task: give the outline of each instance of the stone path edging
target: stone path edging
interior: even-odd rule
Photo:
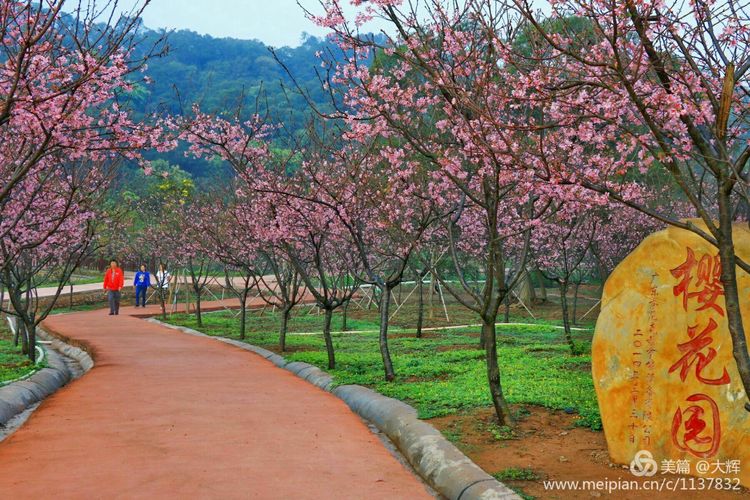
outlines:
[[[287,370],[344,401],[357,414],[374,425],[394,443],[422,478],[440,494],[451,500],[486,499],[521,499],[515,492],[488,474],[468,458],[431,425],[417,418],[417,411],[409,405],[398,400],[384,396],[368,388],[357,385],[344,385],[333,388],[333,379],[328,373],[310,364],[296,361],[290,362],[281,356],[263,348],[233,339],[207,335],[195,330],[162,322],[150,317],[148,321],[192,335],[211,338],[255,353],[267,359],[279,367]]]
[[[50,341],[51,349],[47,350],[47,367],[40,369],[25,379],[0,387],[0,425],[4,425],[12,418],[46,398],[71,381],[73,375],[63,359],[60,353],[77,360],[85,372],[93,366],[93,361],[89,354],[78,348],[65,343],[53,335],[38,329],[37,333],[40,338]]]

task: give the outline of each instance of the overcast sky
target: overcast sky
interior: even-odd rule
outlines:
[[[243,39],[258,39],[272,46],[295,46],[299,44],[303,32],[322,36],[325,32],[306,19],[303,11],[295,0],[153,0],[143,14],[144,24],[150,28],[187,29],[217,37],[231,37]],[[305,7],[316,13],[323,12],[317,0],[299,0]],[[374,21],[367,31],[378,31],[378,27]],[[346,0],[341,4],[349,4]]]

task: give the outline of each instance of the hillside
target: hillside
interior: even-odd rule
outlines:
[[[282,66],[276,61],[266,45],[259,41],[212,37],[181,29],[168,35],[168,52],[164,57],[152,59],[144,73],[153,81],[147,86],[138,88],[133,97],[133,105],[138,115],[158,109],[176,115],[194,103],[200,103],[202,109],[212,112],[235,111],[241,96],[246,110],[253,111],[258,101],[268,111],[270,119],[277,122],[283,121],[288,130],[299,131],[306,123],[309,109],[303,97],[294,92],[294,83]],[[327,49],[327,41],[313,37],[307,37],[300,46],[295,48],[285,47],[275,50],[278,56],[292,73],[299,84],[305,87],[316,104],[326,107],[327,101],[314,69],[321,63],[314,53]],[[197,178],[216,175],[216,165],[210,165],[204,161],[188,158],[180,150],[157,156],[177,165]],[[148,32],[143,47],[148,46],[161,35],[156,32]]]

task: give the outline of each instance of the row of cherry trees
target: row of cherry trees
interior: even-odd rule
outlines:
[[[346,122],[345,140],[366,149],[375,144],[394,185],[404,175],[422,175],[431,202],[445,224],[452,256],[462,243],[484,257],[486,280],[480,294],[460,280],[462,259],[453,258],[463,291],[473,299],[469,305],[482,316],[490,386],[500,420],[506,416],[495,359],[494,320],[500,302],[520,275],[518,262],[526,262],[537,226],[558,219],[549,231],[554,241],[569,240],[567,262],[577,262],[598,221],[591,215],[615,201],[660,221],[695,232],[716,246],[723,264],[721,276],[735,360],[746,391],[750,395],[750,362],[739,303],[735,268],[750,270],[734,249],[732,224],[747,217],[747,177],[750,148],[747,143],[747,73],[750,68],[748,5],[738,1],[670,3],[659,0],[556,0],[544,5],[526,0],[411,3],[397,0],[361,3],[359,15],[347,17],[337,0],[322,1],[323,12],[309,14],[315,22],[332,30],[343,54],[322,62],[337,111],[328,117]],[[385,41],[360,35],[360,27],[375,15],[389,24]],[[687,213],[697,214],[699,223],[679,218]],[[569,281],[565,269],[557,278],[561,284]],[[673,209],[684,202],[688,210]],[[672,196],[658,198],[666,190]]]
[[[431,1],[414,4],[401,0],[351,1],[360,13],[346,16],[338,0],[324,0],[310,19],[329,30],[341,53],[321,54],[321,83],[331,96],[330,112],[319,111],[305,138],[295,137],[287,150],[274,150],[282,131],[262,118],[204,114],[198,109],[150,127],[132,122],[121,104],[139,62],[128,60],[139,13],[104,25],[92,22],[96,9],[74,21],[61,15],[62,2],[29,2],[2,2],[0,25],[4,53],[0,77],[0,124],[3,186],[0,190],[1,278],[11,297],[11,313],[22,318],[33,357],[33,329],[43,315],[28,307],[43,270],[58,269],[63,279],[96,244],[99,195],[110,181],[115,158],[137,159],[142,148],[170,148],[176,140],[188,141],[192,155],[220,157],[238,173],[231,189],[192,200],[173,195],[141,208],[150,224],[140,231],[137,248],[187,268],[200,322],[200,299],[216,262],[225,269],[225,283],[245,302],[253,291],[281,311],[280,344],[284,350],[287,323],[294,306],[310,296],[326,314],[325,336],[330,366],[336,365],[330,325],[334,310],[347,305],[362,283],[377,291],[380,318],[379,344],[386,380],[396,377],[387,338],[392,291],[406,279],[431,273],[451,295],[481,318],[489,390],[500,421],[510,421],[498,365],[495,327],[500,309],[532,267],[559,284],[567,340],[575,353],[567,312],[567,289],[593,268],[602,279],[657,221],[691,230],[717,246],[722,260],[722,279],[735,357],[745,387],[750,390],[750,364],[740,310],[735,266],[747,272],[750,266],[736,256],[731,227],[747,217],[747,116],[748,24],[745,5],[729,0],[671,6],[662,1],[558,0],[539,10],[524,0]],[[376,15],[390,27],[381,37],[360,35],[361,26]],[[700,223],[680,218],[697,213]]]
[[[149,1],[139,3],[126,15],[114,18],[106,7],[81,6],[63,12],[63,0],[38,1],[0,1],[0,184],[0,282],[7,300],[0,304],[2,311],[17,318],[17,340],[21,340],[24,352],[34,361],[36,328],[51,310],[64,285],[81,262],[101,245],[108,223],[102,212],[103,196],[120,162],[139,159],[142,149],[164,146],[160,128],[133,122],[123,104],[135,80],[134,72],[155,52],[146,50],[144,58],[135,61],[130,55],[137,41],[138,16]],[[37,296],[38,286],[49,283],[58,284],[55,296],[46,299],[42,308]]]
[[[169,226],[174,228],[176,238],[160,234],[159,242],[172,241],[172,261],[191,267],[191,259],[209,259],[228,270],[241,271],[244,286],[237,291],[243,305],[240,336],[244,338],[244,305],[252,289],[280,311],[280,348],[284,350],[287,323],[293,307],[304,297],[314,300],[326,316],[323,331],[328,353],[328,367],[336,367],[330,322],[335,309],[346,307],[362,284],[370,285],[377,295],[380,318],[379,344],[386,381],[396,377],[387,340],[392,291],[407,280],[431,273],[459,302],[478,313],[483,323],[480,347],[486,350],[488,380],[499,417],[506,421],[510,418],[501,387],[495,336],[498,309],[533,267],[560,284],[567,337],[575,354],[565,300],[568,284],[586,276],[603,278],[655,225],[646,217],[603,199],[588,204],[577,197],[556,197],[540,189],[541,194],[528,195],[531,184],[508,179],[508,186],[490,185],[502,166],[489,171],[478,187],[474,181],[459,181],[430,168],[424,157],[401,158],[405,143],[392,139],[364,141],[352,135],[351,127],[333,122],[311,127],[304,144],[296,144],[292,151],[282,155],[268,147],[273,128],[256,117],[246,121],[203,114],[196,108],[193,115],[173,121],[168,126],[192,145],[191,154],[217,156],[228,162],[238,174],[232,189],[185,203]]]
[[[747,162],[750,157],[746,129],[747,21],[744,4],[730,1],[671,6],[662,1],[556,1],[539,11],[526,1],[470,0],[460,3],[435,0],[417,5],[397,0],[352,3],[361,9],[356,17],[346,16],[338,0],[328,0],[309,18],[332,31],[341,54],[321,54],[321,84],[330,92],[332,113],[317,112],[322,119],[293,153],[281,158],[267,146],[274,129],[257,117],[245,122],[228,117],[210,117],[199,112],[170,124],[192,147],[193,154],[220,156],[237,170],[239,206],[266,252],[270,249],[299,274],[325,310],[335,304],[327,295],[317,296],[323,281],[345,268],[345,276],[378,289],[381,318],[380,345],[386,379],[394,379],[387,332],[391,292],[411,270],[421,273],[435,264],[435,255],[451,263],[451,272],[436,275],[447,290],[482,319],[481,344],[486,353],[488,383],[498,417],[505,423],[510,417],[500,381],[495,332],[498,310],[532,263],[560,285],[567,337],[573,349],[566,303],[567,289],[588,266],[597,266],[602,276],[658,221],[693,231],[717,246],[723,262],[722,278],[735,357],[744,385],[750,390],[750,366],[737,293],[735,264],[747,272],[749,266],[736,256],[731,230],[733,222],[746,219]],[[376,15],[391,26],[381,38],[360,35],[360,27]],[[697,213],[700,223],[680,218]],[[478,270],[482,280],[468,278]]]

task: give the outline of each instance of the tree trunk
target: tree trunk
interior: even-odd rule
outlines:
[[[496,331],[494,318],[483,318],[482,331],[482,335],[485,339],[485,349],[487,374],[489,387],[493,403],[498,419],[500,425],[512,425],[512,418],[508,404],[503,395],[497,355]]]
[[[430,276],[428,298],[428,318],[433,321],[434,315],[434,290],[435,286],[434,273],[430,271]]]
[[[241,310],[240,313],[240,334],[239,336],[240,340],[244,340],[246,336],[246,313],[247,293],[241,294],[240,301]]]
[[[36,363],[36,326],[35,322],[31,322],[26,329],[28,334],[28,356],[32,363]]]
[[[509,323],[510,305],[510,293],[505,294],[504,303],[504,323]]]
[[[161,306],[162,315],[162,319],[166,321],[167,317],[166,316],[166,298],[163,289],[160,289],[158,294]]]
[[[286,337],[288,326],[288,322],[290,314],[290,308],[284,307],[281,311],[280,339],[279,343],[280,349],[283,353],[286,349]]]
[[[561,299],[561,308],[564,330],[565,337],[570,349],[572,355],[577,355],[577,350],[573,340],[569,319],[568,305],[567,300],[567,292],[568,286],[567,282],[563,280],[558,280]]]
[[[746,398],[750,396],[750,360],[742,318],[737,283],[735,250],[733,242],[731,209],[729,195],[725,193],[719,193],[719,218],[721,238],[719,240],[719,249],[721,265],[721,280],[724,290],[725,305],[727,314],[728,325],[733,345],[733,355],[745,392]],[[745,409],[750,412],[750,402],[745,401]]]
[[[539,296],[540,302],[544,303],[545,302],[547,301],[547,292],[544,280],[544,278],[541,272],[537,268],[536,273],[536,274],[540,284],[540,292]]]
[[[22,354],[29,355],[28,344],[29,346],[28,338],[29,340],[28,331],[25,323],[19,318],[17,325],[17,329],[21,338]]]
[[[486,332],[484,328],[483,327],[480,331],[479,343],[477,347],[480,350],[485,350],[486,346],[486,341],[485,343],[486,337],[485,338]]]
[[[521,277],[518,289],[520,298],[524,303],[530,307],[534,303],[535,297],[535,292],[532,280],[530,275],[528,271],[524,268],[522,277]]]
[[[346,332],[348,328],[347,324],[348,310],[349,305],[350,301],[348,300],[344,303],[343,307],[342,318],[342,328],[341,328],[343,332]]]
[[[335,369],[335,356],[334,349],[331,336],[331,325],[333,310],[329,308],[325,308],[325,313],[323,334],[326,346],[327,353],[328,359],[328,369]]]
[[[386,381],[393,381],[395,378],[395,374],[388,346],[388,340],[387,335],[389,315],[390,298],[391,294],[389,288],[386,286],[381,289],[380,306],[380,321],[379,344],[384,367]]]
[[[424,313],[423,282],[423,277],[419,274],[417,275],[418,297],[417,296],[418,303],[417,307],[418,309],[417,314],[416,337],[421,339],[422,335],[422,332]]]
[[[574,285],[574,296],[573,301],[572,320],[572,324],[575,325],[577,324],[577,308],[578,302],[579,288],[581,283],[577,281]]]
[[[196,303],[195,301],[196,307],[195,311],[196,317],[196,319],[198,327],[202,327],[203,326],[202,322],[201,309],[201,295],[200,290],[196,290]]]

